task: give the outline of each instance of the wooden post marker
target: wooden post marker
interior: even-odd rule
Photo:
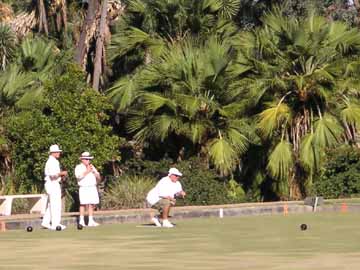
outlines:
[[[342,213],[346,213],[348,211],[348,207],[346,203],[342,203],[341,207],[341,211]]]
[[[284,216],[287,216],[288,214],[288,206],[286,203],[283,207],[283,212]]]
[[[4,221],[0,221],[0,230],[1,232],[5,232],[6,230],[6,223]]]

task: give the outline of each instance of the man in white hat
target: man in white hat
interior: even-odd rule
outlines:
[[[56,230],[57,227],[60,226],[62,230],[67,227],[61,224],[60,225],[61,217],[61,209],[62,205],[61,200],[61,191],[60,182],[65,179],[67,175],[67,171],[61,171],[60,166],[59,160],[62,150],[55,144],[50,146],[49,152],[50,154],[45,166],[45,189],[49,199],[44,217],[43,216],[42,226],[49,229]]]
[[[162,220],[162,224],[156,216],[152,218],[152,222],[154,222],[156,226],[161,227],[159,226],[171,228],[175,226],[167,219],[170,215],[172,207],[176,204],[176,197],[180,196],[183,197],[186,195],[179,180],[182,174],[178,169],[174,168],[170,168],[167,176],[162,178],[153,189],[149,192],[147,196],[147,200],[151,207],[157,209],[160,213],[160,217]]]
[[[75,171],[75,175],[77,179],[79,187],[79,193],[80,207],[79,212],[80,210],[79,225],[86,226],[84,221],[85,209],[86,207],[88,210],[88,226],[94,227],[99,225],[93,218],[93,214],[95,205],[99,204],[99,197],[97,187],[97,183],[101,178],[99,173],[96,169],[91,163],[92,157],[89,152],[83,152],[80,157],[81,163],[76,166]]]

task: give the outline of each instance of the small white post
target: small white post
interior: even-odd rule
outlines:
[[[219,217],[222,218],[223,218],[223,208],[220,208],[219,211]]]
[[[316,212],[316,210],[318,202],[318,198],[316,195],[315,200],[314,207],[313,208],[313,212]]]

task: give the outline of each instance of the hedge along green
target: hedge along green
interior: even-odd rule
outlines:
[[[320,175],[314,179],[313,192],[314,194],[328,198],[334,198],[354,196],[359,197],[360,191],[360,150],[348,146],[344,146],[333,150],[328,150],[326,156],[327,158]]]

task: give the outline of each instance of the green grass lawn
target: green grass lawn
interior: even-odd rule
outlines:
[[[231,218],[208,218],[176,221],[176,228],[136,227],[140,224],[105,225],[95,228],[89,228],[79,231],[73,227],[61,232],[42,230],[36,230],[31,233],[24,231],[8,231],[0,234],[0,269],[72,269],[76,270],[111,269],[145,269],[149,270],[172,269],[274,269],[294,270],[311,269],[322,270],[337,269],[360,269],[360,214],[341,213],[335,214],[310,213],[295,215],[255,216]],[[303,223],[308,224],[308,230],[302,232],[299,226]]]

